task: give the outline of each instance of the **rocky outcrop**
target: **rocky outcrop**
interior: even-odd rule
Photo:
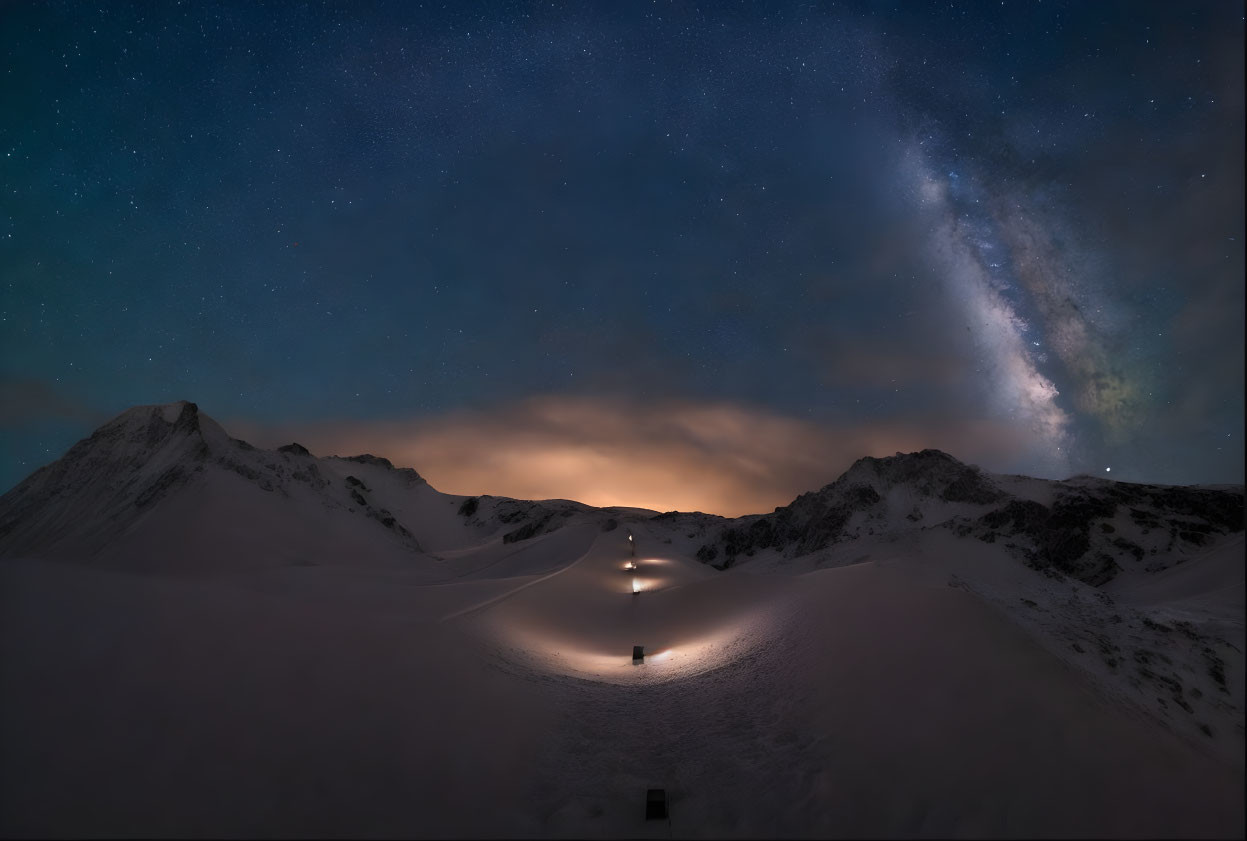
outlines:
[[[370,454],[355,455],[357,456],[344,457],[344,460],[358,463],[379,466],[389,470],[394,469],[392,464],[388,459]]]
[[[427,483],[425,479],[416,471],[410,468],[396,468],[388,459],[370,454],[363,454],[342,458],[342,460],[355,463],[379,467],[392,472],[402,477],[408,486]]]
[[[978,468],[964,464],[942,452],[930,449],[883,459],[867,457],[859,460],[834,483],[796,498],[790,505],[779,507],[772,514],[747,516],[726,523],[713,539],[697,550],[699,559],[723,569],[762,550],[774,549],[791,558],[820,551],[838,542],[893,530],[895,516],[889,496],[981,505],[1001,500],[1003,493]],[[923,518],[912,501],[905,503],[909,523]]]
[[[1121,483],[1085,477],[1049,482],[1049,505],[1011,494],[995,478],[940,451],[926,450],[917,453],[859,460],[835,482],[818,491],[805,494],[770,514],[741,517],[720,526],[696,552],[698,559],[723,570],[767,549],[791,558],[818,552],[838,543],[875,535],[894,535],[931,528],[942,528],[990,543],[1001,542],[1008,551],[1036,569],[1050,569],[1096,587],[1111,580],[1127,566],[1153,571],[1171,565],[1174,549],[1197,547],[1244,528],[1242,489],[1191,488]],[[1121,530],[1132,524],[1130,536]]]
[[[589,506],[566,500],[526,501],[488,495],[465,498],[458,508],[458,514],[466,519],[471,525],[487,534],[503,530],[502,541],[508,544],[522,541],[561,529],[573,515],[594,511]]]

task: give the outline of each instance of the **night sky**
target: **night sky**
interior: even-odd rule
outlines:
[[[8,3],[0,7],[0,486],[7,488],[130,405],[191,399],[233,433],[266,447],[296,438],[318,453],[372,451],[419,470],[439,489],[729,512],[766,510],[832,480],[857,457],[934,446],[990,470],[1061,478],[1079,473],[1172,484],[1244,481],[1244,172],[1243,7],[1232,2],[720,4],[110,3]]]

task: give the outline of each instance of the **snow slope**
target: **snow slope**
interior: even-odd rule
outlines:
[[[970,478],[951,494],[992,500],[940,499],[964,474],[955,462],[868,465],[839,486],[833,508],[869,485],[880,498],[836,513],[838,539],[803,554],[780,541],[719,572],[698,553],[735,520],[444,494],[376,457],[316,459],[299,448],[266,453],[235,442],[189,404],[133,409],[0,500],[0,836],[625,837],[1240,837],[1244,833],[1242,532],[1213,535],[1177,562],[1124,570],[1098,587],[982,538],[983,507],[1024,499],[1049,507],[1070,489],[1020,477]],[[670,822],[644,821],[644,790],[660,785],[671,798]],[[807,497],[813,529],[787,522],[805,540],[829,522]],[[645,645],[645,663],[633,665],[632,646]]]

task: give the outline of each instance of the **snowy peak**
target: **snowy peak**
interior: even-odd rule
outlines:
[[[101,426],[89,437],[70,450],[66,457],[110,458],[131,462],[136,458],[179,451],[192,458],[204,458],[211,445],[228,439],[223,430],[213,421],[200,415],[197,405],[186,400],[175,403],[133,407]]]
[[[882,496],[901,485],[920,497],[933,497],[949,502],[989,503],[1001,498],[1002,492],[978,467],[967,465],[940,450],[926,449],[915,453],[898,453],[894,456],[883,458],[865,457],[857,461],[834,483],[817,492],[824,495],[834,494],[836,490],[854,487],[870,487]]]
[[[163,501],[191,488],[206,499],[228,499],[223,508],[234,523],[248,516],[247,511],[270,507],[263,499],[271,494],[285,499],[278,505],[293,517],[324,518],[324,510],[369,517],[406,551],[419,551],[419,544],[401,522],[376,500],[358,503],[361,493],[333,473],[331,460],[320,461],[298,444],[267,452],[228,435],[222,427],[187,400],[169,404],[140,406],[124,411],[72,447],[60,460],[37,471],[0,499],[0,551],[7,555],[91,555],[114,543],[120,535],[133,533],[145,516]],[[387,461],[369,456],[350,460],[395,474],[400,488],[424,483],[414,470],[395,470]],[[202,501],[182,507],[207,512]],[[198,526],[188,527],[185,537],[192,540]]]
[[[160,489],[195,471],[215,453],[234,443],[219,425],[200,413],[195,403],[181,401],[176,403],[131,408],[96,429],[91,436],[76,443],[60,460],[37,471],[5,496],[5,500],[49,493],[58,497],[79,496],[88,491],[97,496],[105,492],[133,492],[140,508],[154,501]]]
[[[216,423],[201,415],[194,403],[184,401],[163,405],[139,406],[125,411],[73,446],[61,459],[37,471],[0,499],[0,538],[6,550],[15,553],[54,546],[59,543],[99,543],[107,540],[175,487],[183,485],[201,469],[214,452],[232,441]]]
[[[701,547],[697,557],[722,569],[732,565],[741,556],[750,557],[762,550],[776,550],[791,558],[821,551],[830,545],[864,537],[902,533],[916,528],[917,523],[930,524],[1003,499],[1004,493],[989,476],[941,451],[931,449],[884,458],[860,458],[837,480],[819,490],[801,495],[788,505],[777,508],[772,514],[742,517],[722,527],[717,539]]]
[[[40,469],[0,499],[0,556],[77,560],[129,569],[209,572],[246,566],[316,565],[326,563],[406,564],[432,553],[455,552],[491,541],[504,545],[534,539],[562,528],[582,513],[595,521],[606,516],[579,504],[533,503],[487,497],[473,498],[472,511],[463,510],[465,499],[438,493],[413,469],[396,467],[387,459],[370,454],[318,458],[297,442],[266,451],[234,438],[189,401],[127,409],[72,447],[59,461]]]
[[[698,551],[698,558],[722,569],[765,552],[789,559],[821,553],[836,545],[865,538],[888,539],[933,528],[948,529],[958,536],[1001,545],[1030,566],[1076,578],[1095,587],[1104,584],[1123,572],[1158,572],[1243,529],[1243,488],[1191,488],[1130,484],[1083,477],[1060,481],[991,475],[935,449],[885,458],[861,458],[834,482],[768,514],[744,517],[724,523]]]

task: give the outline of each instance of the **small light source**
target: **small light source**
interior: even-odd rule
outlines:
[[[640,645],[633,645],[633,656],[632,661],[633,665],[643,664],[644,660],[644,646]]]
[[[634,570],[635,566],[634,562],[630,561],[626,563],[624,568],[627,570]]]
[[[629,542],[631,542],[633,541],[633,537],[631,533],[630,534],[629,532],[628,537]]]
[[[667,800],[665,790],[660,788],[652,788],[647,790],[646,797],[646,820],[660,820],[668,818]]]
[[[634,578],[632,582],[632,591],[635,595],[641,591],[641,585],[639,579]]]

